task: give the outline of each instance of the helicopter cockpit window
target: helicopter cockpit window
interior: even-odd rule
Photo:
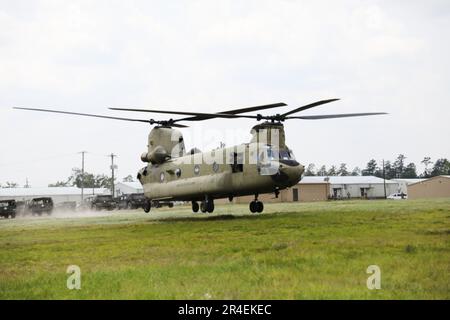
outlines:
[[[267,150],[268,158],[271,160],[293,160],[295,159],[293,153],[289,150],[282,150],[280,151],[276,149],[270,148],[268,149]]]

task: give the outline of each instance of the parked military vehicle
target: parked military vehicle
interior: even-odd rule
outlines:
[[[116,198],[117,205],[118,209],[131,209],[144,208],[144,206],[147,200],[143,193],[135,193],[131,194],[124,194]]]
[[[16,204],[15,200],[1,200],[0,203],[0,216],[4,217],[5,218],[15,218],[16,216]]]
[[[111,195],[96,195],[92,198],[91,205],[91,209],[96,210],[103,210],[101,209],[111,210],[115,209],[117,206],[117,202],[113,199]]]
[[[54,208],[54,206],[52,198],[48,197],[41,197],[39,198],[33,198],[28,204],[28,211],[32,213],[32,215],[37,215],[41,216],[43,214],[51,215],[52,212]]]

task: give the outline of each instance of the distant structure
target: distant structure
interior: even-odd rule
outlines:
[[[326,181],[328,182],[328,198],[336,199],[349,198],[358,198],[371,199],[384,198],[384,179],[373,176],[307,176],[300,181],[299,185],[305,185],[319,183]],[[386,180],[386,194],[387,196],[398,191],[399,186],[397,182]]]
[[[271,194],[266,194],[258,196],[265,202],[293,202],[298,201],[302,202],[323,201],[330,199],[384,199],[384,179],[373,176],[305,176],[298,184],[290,188],[281,191],[277,199]],[[397,193],[400,187],[398,182],[390,180],[386,180],[386,195]],[[234,198],[234,203],[247,203],[251,200],[252,196]]]
[[[144,191],[142,186],[140,182],[119,182],[115,184],[115,192],[116,196],[120,196],[126,194],[139,193],[143,193]]]
[[[408,186],[415,183],[424,181],[427,179],[423,178],[419,178],[405,179],[398,178],[400,179],[392,179],[390,180],[396,182],[399,184],[399,188],[397,191],[397,193],[402,193],[407,194],[408,192]]]
[[[446,175],[441,175],[408,185],[408,199],[433,198],[450,198],[450,176]]]
[[[17,201],[23,201],[30,200],[34,198],[43,197],[51,197],[54,203],[56,204],[64,202],[81,202],[81,189],[76,187],[30,187],[28,188],[0,188],[0,200],[6,200],[13,199]],[[97,194],[110,194],[109,190],[105,188],[95,188],[85,189],[85,198]]]

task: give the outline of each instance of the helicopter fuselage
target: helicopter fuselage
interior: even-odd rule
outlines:
[[[277,192],[296,184],[300,179],[304,169],[293,157],[288,149],[276,151],[277,157],[273,157],[272,149],[268,145],[259,143],[248,143],[237,146],[213,150],[208,152],[190,154],[172,159],[159,164],[149,164],[138,172],[138,177],[143,186],[145,195],[149,199],[153,201],[202,201],[207,197],[212,199],[231,198],[238,196]],[[278,155],[283,154],[284,158]]]

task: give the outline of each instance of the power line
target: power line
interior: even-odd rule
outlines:
[[[83,203],[84,197],[84,169],[85,153],[87,153],[87,151],[82,151],[78,153],[81,153],[82,155],[82,165],[81,182],[81,200]]]
[[[117,165],[114,165],[114,157],[117,157],[117,155],[114,155],[112,152],[109,156],[111,157],[111,171],[112,175],[111,192],[113,198],[115,194],[114,177],[114,171],[117,167]]]

